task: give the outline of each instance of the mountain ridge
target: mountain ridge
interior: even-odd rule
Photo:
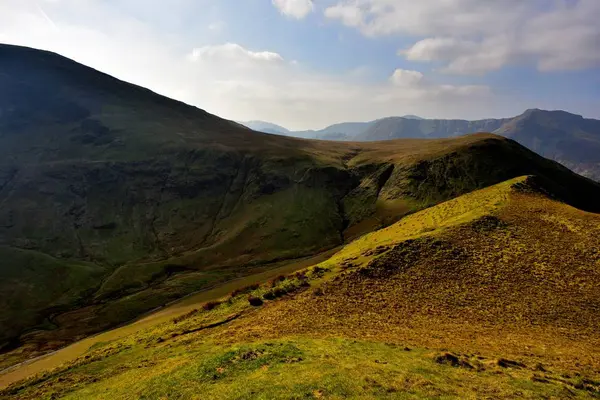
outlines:
[[[59,348],[79,338],[113,327],[186,295],[339,246],[363,234],[388,225],[409,214],[463,194],[522,175],[535,175],[552,181],[561,200],[583,209],[596,210],[600,186],[518,145],[515,141],[486,133],[437,140],[413,139],[381,142],[347,143],[308,140],[260,133],[99,72],[56,54],[13,46],[0,46],[0,103],[0,252],[5,263],[0,270],[0,347],[7,352],[0,362],[4,366]]]
[[[322,129],[316,130],[301,130],[293,131],[278,125],[263,121],[256,121],[238,122],[243,125],[259,132],[304,138],[308,139],[331,140],[350,140],[361,133],[379,120],[374,120],[369,122],[343,122],[330,125]],[[423,118],[413,115],[407,115],[393,118],[400,118],[422,120]]]
[[[324,139],[359,141],[376,141],[403,138],[436,138],[453,137],[467,133],[485,131],[511,138],[541,155],[558,161],[576,172],[600,182],[600,120],[587,118],[560,110],[551,110],[529,109],[516,117],[474,120],[454,119],[409,119],[401,117],[392,117],[382,118],[362,125],[364,131],[339,132],[338,136],[332,136]]]

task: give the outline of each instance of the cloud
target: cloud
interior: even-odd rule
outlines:
[[[393,87],[384,91],[378,95],[378,101],[387,100],[400,100],[429,101],[433,100],[446,101],[460,101],[466,99],[473,101],[483,98],[491,98],[492,94],[491,90],[488,86],[482,85],[459,85],[437,84],[427,79],[424,74],[418,71],[401,69],[396,69],[389,79]]]
[[[402,69],[396,69],[390,79],[393,84],[397,86],[414,86],[418,85],[422,82],[423,78],[423,74],[417,71],[406,70]]]
[[[480,42],[447,37],[443,38],[428,38],[419,41],[407,50],[398,52],[409,60],[414,61],[446,61],[446,66],[441,70],[450,73],[480,75],[491,71],[498,70],[506,65],[518,60],[519,56],[511,46],[512,39],[503,35],[488,38]]]
[[[419,39],[410,47],[399,52],[409,60],[428,62],[434,61],[444,63],[443,72],[461,74],[481,74],[500,69],[508,65],[533,65],[540,71],[576,70],[600,66],[600,0],[555,0],[549,1],[493,0],[486,1],[472,0],[418,0],[344,0],[324,11],[326,18],[338,20],[347,26],[355,28],[370,37],[390,35],[408,35]]]
[[[338,5],[327,8],[324,13],[327,18],[334,19],[338,19],[342,21],[345,25],[353,27],[363,27],[363,16],[364,12],[355,4],[338,4]]]
[[[312,12],[314,8],[313,0],[272,0],[273,5],[278,8],[281,13],[289,17],[297,19],[301,19],[305,18],[308,14]]]
[[[232,43],[227,43],[222,45],[212,45],[193,49],[189,55],[188,58],[193,61],[229,62],[238,63],[256,62],[275,63],[283,62],[284,60],[280,54],[268,51],[262,51],[256,52],[247,49],[238,44]]]

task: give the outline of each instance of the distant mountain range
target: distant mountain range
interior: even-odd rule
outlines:
[[[489,132],[501,135],[512,139],[545,157],[558,161],[578,173],[600,182],[600,120],[590,119],[563,111],[551,111],[536,109],[529,109],[519,116],[501,119],[485,119],[472,121],[455,119],[425,119],[415,116],[391,117],[368,122],[340,123],[315,131],[290,131],[282,127],[277,130],[268,131],[260,126],[274,125],[263,122],[241,123],[253,129],[265,132],[307,138],[349,141],[376,141],[403,138],[448,138],[476,132]]]
[[[287,136],[291,136],[309,139],[331,140],[344,141],[353,140],[366,131],[372,126],[382,120],[376,120],[368,122],[345,122],[331,125],[323,129],[319,130],[292,131],[282,126],[264,121],[255,120],[253,121],[239,121],[237,122],[249,128],[260,132]],[[399,117],[392,117],[395,118],[417,120],[423,120],[419,117],[414,115],[406,115]]]

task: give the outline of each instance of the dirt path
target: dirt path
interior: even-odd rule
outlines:
[[[340,249],[339,247],[302,260],[295,260],[273,269],[231,281],[217,287],[188,296],[126,325],[85,338],[66,347],[45,355],[29,360],[8,368],[0,372],[0,388],[3,388],[15,382],[33,375],[56,367],[66,362],[71,361],[84,354],[94,344],[111,341],[119,339],[143,329],[166,321],[190,311],[206,301],[217,299],[225,296],[233,290],[255,283],[261,283],[281,274],[286,274],[324,261]]]

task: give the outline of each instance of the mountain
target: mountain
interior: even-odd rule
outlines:
[[[347,122],[334,124],[319,130],[291,131],[281,126],[267,122],[261,121],[238,122],[251,129],[264,133],[277,134],[302,138],[313,139],[343,141],[352,140],[363,133],[378,121],[364,122]],[[398,118],[421,120],[423,118],[413,115],[406,115]]]
[[[0,346],[3,351],[0,366],[10,366],[31,356],[49,352],[88,335],[114,327],[189,294],[286,265],[335,249],[359,236],[398,221],[401,217],[466,193],[522,175],[534,175],[549,183],[556,198],[587,211],[597,211],[600,186],[530,151],[511,140],[496,135],[480,134],[437,140],[397,140],[378,143],[345,143],[307,140],[260,133],[112,77],[55,54],[22,47],[0,45],[0,255]]]
[[[400,117],[392,117],[379,120],[355,138],[356,140],[367,141],[388,140],[402,138],[434,138],[451,137],[461,135],[465,132],[471,133],[478,132],[493,132],[510,120],[494,119],[490,119],[474,121],[460,120],[442,120],[408,119]]]
[[[323,139],[327,139],[329,137],[333,137],[333,135],[342,135],[347,138],[352,138],[359,134],[369,127],[373,122],[348,122],[346,123],[341,123],[332,125],[325,128],[321,130],[315,132],[315,138]]]
[[[600,245],[600,214],[587,213],[558,201],[553,182],[529,176],[515,178],[456,198],[415,213],[390,226],[357,239],[326,260],[308,268],[266,282],[171,310],[155,323],[121,328],[92,339],[77,349],[65,349],[0,377],[0,396],[22,399],[55,398],[78,399],[117,398],[209,398],[213,399],[366,398],[497,398],[502,399],[597,398],[600,391],[600,360],[597,349],[600,342],[600,292],[596,289],[600,274],[597,264]],[[19,376],[29,378],[12,384]]]
[[[557,161],[577,172],[596,180],[600,180],[600,120],[586,119],[580,116],[561,111],[548,111],[536,109],[531,109],[514,118],[471,121],[461,120],[410,120],[402,118],[387,118],[378,121],[354,139],[359,140],[370,141],[403,138],[433,138],[452,137],[466,133],[483,131],[495,133],[513,139],[541,155]]]
[[[291,133],[289,130],[279,125],[263,121],[254,120],[256,121],[250,121],[242,122],[240,121],[239,123],[253,130],[260,132],[273,134],[288,135]]]
[[[290,132],[292,136],[307,137],[307,133],[310,132],[314,135],[309,138],[325,140],[336,140],[340,141],[349,140],[354,140],[374,125],[380,121],[375,119],[375,121],[365,122],[345,122],[331,125],[323,129],[315,131],[300,131]],[[420,119],[422,118],[412,115],[407,115],[399,118],[412,119]]]
[[[553,159],[581,174],[600,181],[600,120],[588,119],[563,111],[548,111],[533,109],[505,123],[494,132],[503,136],[513,139],[536,152],[548,158]]]
[[[421,120],[425,119],[418,116],[414,115],[405,115],[400,118],[409,119],[411,119]]]
[[[510,138],[543,156],[557,161],[578,173],[600,182],[600,121],[561,111],[550,111],[531,109],[516,117],[500,119],[487,119],[471,121],[463,120],[425,119],[415,116],[391,117],[363,123],[343,123],[334,125],[319,131],[289,132],[285,134],[292,136],[341,141],[375,141],[405,138],[446,138],[459,136],[467,133],[490,132]]]

